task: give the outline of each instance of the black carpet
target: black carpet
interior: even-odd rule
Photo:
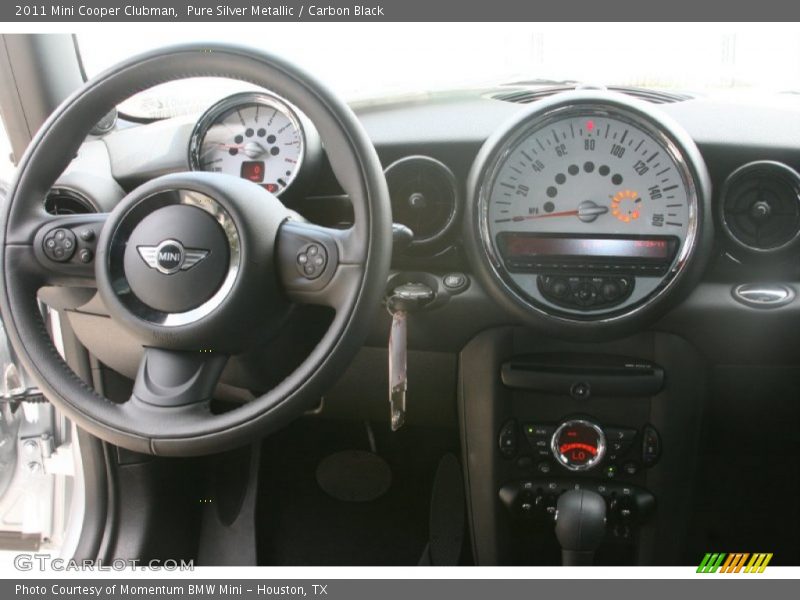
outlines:
[[[332,453],[345,450],[370,450],[363,423],[304,418],[266,440],[263,448],[258,521],[259,563],[265,565],[332,565],[375,566],[416,565],[428,540],[429,504],[433,481],[440,458],[447,452],[458,452],[457,432],[453,430],[406,427],[395,433],[390,432],[387,423],[376,423],[374,427],[378,454],[387,461],[392,471],[392,483],[387,493],[370,502],[349,502],[333,499],[317,485],[315,472],[320,461]]]

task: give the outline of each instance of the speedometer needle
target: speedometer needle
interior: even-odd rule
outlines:
[[[548,218],[562,217],[569,216],[580,216],[579,210],[572,210],[570,211],[566,211],[549,213],[532,215],[516,216],[512,218],[512,221],[517,222],[528,220]]]
[[[608,212],[608,207],[599,205],[592,201],[589,200],[581,202],[576,210],[564,211],[540,214],[516,216],[511,219],[514,222],[537,219],[576,216],[583,222],[593,222],[600,216]]]

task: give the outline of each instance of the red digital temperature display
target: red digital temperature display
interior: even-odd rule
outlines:
[[[564,422],[556,431],[552,440],[552,451],[556,459],[567,468],[573,470],[582,470],[590,468],[601,460],[605,451],[605,436],[599,427],[587,421],[579,420]]]
[[[260,183],[263,182],[265,170],[263,161],[245,161],[241,163],[240,177],[256,183]]]

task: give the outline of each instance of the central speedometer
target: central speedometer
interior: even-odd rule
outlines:
[[[661,294],[682,270],[696,245],[700,223],[699,178],[705,167],[691,164],[699,158],[693,145],[687,137],[637,103],[610,93],[573,93],[542,103],[487,143],[473,169],[477,234],[493,275],[511,295],[533,309],[574,320],[593,321],[622,315]]]

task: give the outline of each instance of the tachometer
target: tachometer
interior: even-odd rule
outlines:
[[[644,106],[612,94],[578,92],[546,101],[487,142],[473,169],[476,232],[482,245],[480,254],[507,292],[529,308],[582,321],[593,321],[623,314],[661,294],[681,272],[696,245],[700,223],[704,168],[689,137],[672,129],[669,123],[649,114]]]
[[[192,135],[190,146],[190,164],[193,169],[231,174],[257,183],[275,195],[279,195],[290,186],[297,176],[305,155],[305,134],[298,115],[287,103],[275,96],[265,93],[244,93],[228,97],[211,107],[198,122]]]

